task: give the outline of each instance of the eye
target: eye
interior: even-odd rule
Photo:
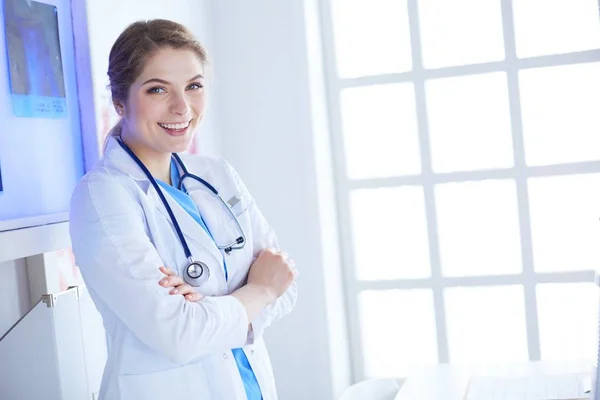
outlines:
[[[193,83],[188,86],[188,89],[193,90],[198,90],[203,88],[203,85],[201,83],[195,82],[197,83]]]
[[[153,87],[148,89],[147,92],[148,93],[152,94],[163,93],[165,92],[165,89],[162,87],[160,87],[156,86],[158,87]]]

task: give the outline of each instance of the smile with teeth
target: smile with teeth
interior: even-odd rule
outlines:
[[[158,125],[166,129],[175,130],[180,130],[184,129],[188,127],[191,121],[187,121],[187,122],[172,124],[162,123],[158,123]]]

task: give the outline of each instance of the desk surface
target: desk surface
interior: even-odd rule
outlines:
[[[545,375],[552,374],[583,373],[591,371],[594,363],[590,360],[552,362],[546,361],[484,366],[462,366],[445,364],[441,365],[416,369],[409,375],[395,399],[396,400],[463,400],[470,378],[474,376],[506,376],[511,377]]]

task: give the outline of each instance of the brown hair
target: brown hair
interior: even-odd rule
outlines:
[[[207,62],[206,50],[186,27],[173,21],[160,19],[151,20],[134,22],[123,31],[114,43],[110,52],[108,73],[112,98],[113,102],[118,101],[124,103],[127,99],[128,93],[132,84],[142,72],[146,59],[151,56],[159,49],[165,47],[171,47],[177,49],[187,49],[195,51],[204,66]],[[110,130],[107,139],[112,136],[120,136],[122,119]]]

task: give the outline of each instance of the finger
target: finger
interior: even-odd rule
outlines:
[[[171,276],[176,275],[175,271],[167,267],[163,266],[159,267],[159,269],[162,273],[163,273],[168,276]]]
[[[195,289],[192,286],[188,284],[183,284],[173,288],[169,293],[172,294],[178,294],[185,295],[187,294],[196,293]]]
[[[183,280],[180,276],[174,275],[170,276],[168,276],[164,278],[159,281],[159,284],[164,287],[176,287],[181,285],[185,283],[184,282]]]
[[[188,294],[183,297],[186,299],[186,301],[195,302],[201,300],[204,296],[201,294],[196,292],[194,293]]]

